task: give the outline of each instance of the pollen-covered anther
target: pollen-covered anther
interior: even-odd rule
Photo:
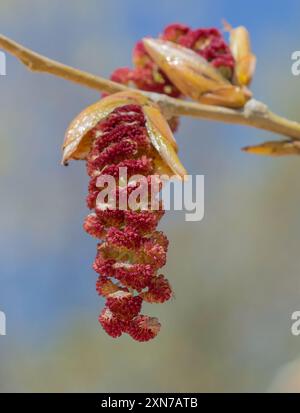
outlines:
[[[131,69],[126,67],[116,69],[111,75],[110,78],[112,81],[126,85],[127,85],[130,83],[132,75],[132,71]]]
[[[142,298],[139,296],[134,296],[129,292],[120,290],[108,295],[106,304],[109,309],[116,315],[120,318],[127,320],[131,320],[134,317],[140,312],[142,303]]]
[[[111,337],[116,338],[122,335],[122,334],[124,330],[124,326],[123,322],[119,319],[106,307],[105,306],[99,317],[99,322],[103,328]]]
[[[226,43],[221,33],[218,29],[214,28],[199,28],[201,29],[191,30],[184,35],[180,37],[178,43],[183,46],[194,50],[208,61],[217,68],[222,67],[223,73],[227,78],[231,78],[234,66],[234,59],[229,47]],[[227,72],[223,71],[226,67]]]
[[[106,277],[101,275],[101,276],[98,277],[96,284],[96,290],[100,296],[107,297],[108,295],[120,290],[120,287],[112,282],[109,278]]]
[[[163,247],[163,249],[167,252],[169,244],[168,238],[166,236],[162,231],[156,231],[152,233],[152,237],[151,237],[153,241],[154,241]]]
[[[143,176],[151,175],[153,171],[153,163],[151,159],[144,155],[139,159],[130,159],[123,161],[116,165],[110,165],[104,168],[101,174],[104,174],[112,176],[116,179],[120,179],[120,168],[126,168],[127,176],[128,180],[132,175],[145,175]]]
[[[175,42],[179,42],[181,37],[187,34],[190,30],[191,29],[187,26],[179,23],[175,23],[168,25],[164,30],[161,36],[162,39]]]
[[[90,235],[96,238],[100,239],[104,237],[105,235],[105,228],[101,223],[97,217],[95,213],[90,213],[85,219],[83,226],[85,231]]]
[[[98,219],[100,223],[106,227],[110,227],[115,226],[113,227],[118,227],[122,225],[124,221],[124,211],[120,210],[113,209],[109,209],[101,210],[100,208],[96,207],[95,212]]]
[[[154,274],[154,269],[151,265],[147,264],[136,264],[124,263],[120,262],[113,265],[114,274],[115,278],[121,282],[126,287],[134,289],[139,292],[148,286]]]
[[[121,247],[125,248],[129,250],[131,249],[135,249],[139,247],[141,242],[141,238],[139,234],[133,229],[127,226],[124,230],[120,230],[116,228],[113,227],[108,230],[106,240],[108,245],[111,245],[117,247]]]
[[[91,210],[95,208],[96,204],[97,197],[99,193],[99,188],[97,188],[96,184],[97,180],[97,176],[93,176],[95,177],[92,177],[89,183],[88,190],[88,195],[86,199],[86,203],[89,209],[91,209]]]
[[[127,330],[128,334],[134,339],[141,342],[145,342],[150,340],[156,337],[160,330],[161,325],[157,318],[141,315],[139,315],[133,319],[129,326]]]
[[[115,264],[115,260],[113,259],[108,259],[104,257],[102,252],[103,251],[99,250],[93,264],[93,268],[97,273],[106,277],[113,277],[115,273],[115,271],[113,265]]]
[[[137,154],[137,143],[131,140],[127,139],[114,144],[110,146],[105,150],[96,158],[90,161],[90,163],[94,169],[102,170],[107,164],[115,164],[122,160],[125,156],[129,157]]]
[[[160,210],[161,211],[125,211],[125,220],[126,224],[134,228],[141,233],[145,233],[150,232],[155,230],[159,221],[162,217],[164,215],[164,211]]]
[[[144,263],[148,263],[152,265],[156,268],[160,268],[164,266],[166,263],[166,259],[167,249],[166,245],[161,245],[154,238],[148,239],[143,243],[143,247],[139,250],[138,254],[143,261]]]
[[[148,291],[143,292],[139,295],[147,302],[152,303],[163,303],[167,301],[171,298],[172,294],[172,290],[168,280],[162,275],[160,275],[152,278],[148,286]]]

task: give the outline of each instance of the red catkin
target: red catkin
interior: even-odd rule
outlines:
[[[158,224],[164,213],[161,204],[158,210],[153,211],[149,209],[125,210],[119,208],[120,197],[125,195],[128,199],[133,190],[137,188],[137,183],[124,185],[121,181],[120,168],[126,168],[128,180],[133,175],[142,175],[147,178],[145,188],[150,193],[152,182],[151,177],[155,172],[152,159],[154,153],[145,124],[145,118],[142,108],[138,105],[129,104],[118,107],[109,114],[105,120],[99,122],[91,132],[94,137],[92,147],[87,159],[87,171],[90,178],[87,200],[87,205],[92,211],[84,221],[84,228],[88,234],[99,239],[98,251],[93,266],[94,270],[99,274],[96,284],[96,289],[99,295],[105,298],[106,304],[99,317],[99,321],[104,330],[111,336],[115,338],[127,333],[134,339],[138,341],[148,341],[157,335],[160,329],[160,324],[156,318],[143,315],[139,315],[144,301],[151,303],[161,303],[168,300],[171,296],[171,289],[167,280],[156,272],[166,263],[166,255],[168,247],[168,240],[162,232],[156,230]],[[116,179],[117,201],[115,210],[97,202],[97,197],[102,188],[97,185],[97,180],[102,175],[109,175]],[[156,196],[162,187],[158,184],[156,191],[152,191],[152,196]],[[123,78],[127,76],[126,71],[118,71]]]

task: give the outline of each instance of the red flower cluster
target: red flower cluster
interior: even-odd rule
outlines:
[[[106,298],[106,304],[99,318],[99,322],[107,333],[113,337],[118,337],[123,333],[127,333],[137,341],[147,341],[155,337],[160,329],[160,322],[155,318],[140,314],[143,301],[151,303],[162,303],[170,299],[172,292],[168,281],[163,275],[157,274],[160,268],[165,265],[168,241],[164,234],[155,229],[164,212],[160,205],[160,210],[124,210],[119,207],[120,196],[126,194],[126,198],[136,187],[134,183],[124,186],[119,175],[120,167],[127,167],[127,179],[135,175],[144,175],[152,191],[152,196],[158,195],[160,188],[155,185],[156,193],[153,194],[152,182],[149,178],[155,172],[153,164],[154,149],[150,141],[145,124],[145,117],[141,107],[133,104],[128,104],[117,107],[102,121],[97,124],[91,132],[93,136],[93,145],[87,159],[87,170],[90,177],[89,192],[87,199],[88,206],[93,212],[85,219],[84,228],[91,235],[99,239],[98,251],[93,267],[99,275],[96,286],[98,294]],[[117,209],[108,209],[106,205],[97,203],[97,197],[102,188],[97,186],[97,180],[103,174],[113,176],[117,182]]]
[[[220,70],[225,77],[231,80],[235,62],[229,47],[226,43],[220,31],[216,28],[200,29],[193,30],[187,26],[180,24],[173,24],[166,27],[160,37],[161,39],[174,42],[180,45],[193,50],[203,57],[215,67]],[[111,80],[127,85],[132,84],[138,89],[167,94],[174,97],[179,97],[180,93],[153,61],[146,51],[141,40],[136,45],[133,52],[133,57],[134,69],[124,68],[116,69],[111,76]]]
[[[200,29],[193,30],[187,26],[180,24],[171,24],[165,28],[163,32],[160,36],[161,39],[174,42],[180,45],[193,50],[203,57],[222,73],[228,80],[232,79],[234,68],[234,58],[220,31],[216,28]],[[116,82],[135,87],[138,89],[153,92],[166,94],[173,97],[180,97],[181,93],[172,83],[151,58],[145,49],[142,41],[138,41],[133,51],[133,58],[134,70],[126,67],[116,69],[111,76],[111,80]],[[178,125],[178,118],[174,118],[169,121],[171,129],[176,132]]]

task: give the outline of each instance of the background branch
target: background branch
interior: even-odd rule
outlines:
[[[292,139],[296,140],[300,140],[300,123],[286,119],[271,112],[266,105],[253,99],[248,102],[242,110],[236,110],[223,107],[213,106],[172,98],[166,95],[141,91],[159,104],[166,117],[177,116],[188,116],[222,122],[245,125],[287,136]],[[101,92],[114,93],[130,89],[123,85],[63,64],[39,54],[0,34],[0,47],[17,58],[32,71],[48,73]]]

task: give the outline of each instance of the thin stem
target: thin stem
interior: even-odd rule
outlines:
[[[33,51],[2,35],[0,35],[0,47],[17,58],[32,71],[48,73],[85,86],[89,88],[103,92],[112,93],[118,92],[129,89],[122,85],[111,81],[77,69],[48,58]]]
[[[290,120],[271,112],[265,104],[254,99],[249,100],[241,111],[223,107],[205,105],[200,103],[190,102],[172,98],[164,95],[153,94],[149,94],[155,101],[161,105],[163,110],[172,115],[183,116],[188,116],[198,118],[235,124],[239,124],[253,127],[259,129],[263,129],[272,132],[290,137],[291,139],[298,140],[300,139],[300,123]]]
[[[300,140],[300,123],[286,119],[271,112],[266,105],[253,99],[248,102],[242,110],[236,110],[223,107],[213,106],[172,98],[162,94],[146,92],[141,92],[148,96],[161,106],[161,108],[167,117],[176,116],[189,116],[204,119],[229,123],[245,125],[287,136],[292,139],[296,140]],[[74,68],[63,64],[39,54],[0,34],[0,47],[17,58],[32,71],[48,73],[82,85],[95,90],[108,93],[113,93],[131,89],[125,86],[92,74]]]

